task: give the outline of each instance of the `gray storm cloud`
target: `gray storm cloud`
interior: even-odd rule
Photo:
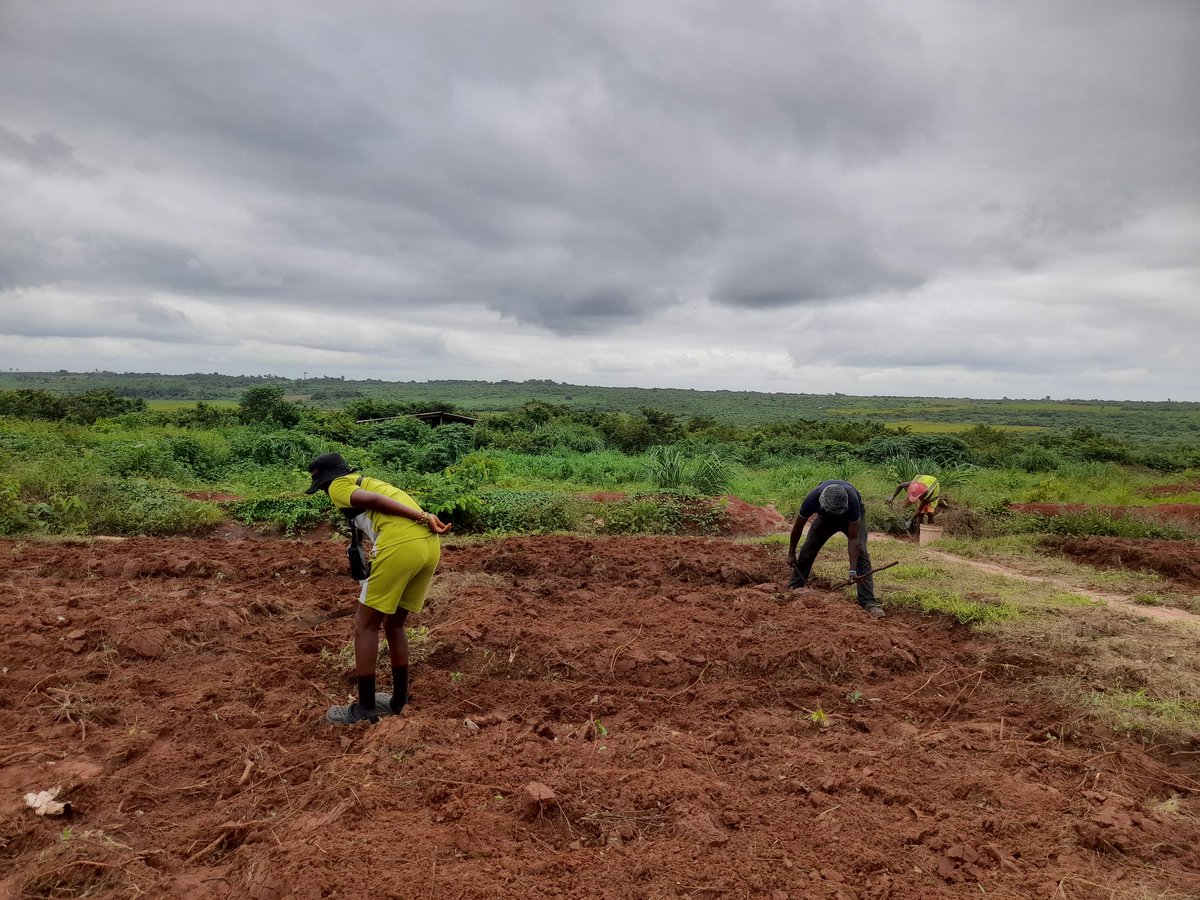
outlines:
[[[537,361],[533,377],[555,377],[601,355],[589,341],[640,342],[705,361],[710,347],[789,359],[793,338],[775,317],[834,332],[851,316],[862,348],[827,361],[844,374],[883,364],[905,323],[930,319],[947,339],[929,343],[918,367],[1019,370],[1045,371],[1046,348],[1019,337],[1039,329],[1038,310],[1057,309],[1060,335],[1085,314],[1070,350],[1073,372],[1113,365],[1109,337],[1131,305],[1143,310],[1139,335],[1122,344],[1123,370],[1157,372],[1144,388],[1200,379],[1186,360],[1161,373],[1163,341],[1196,326],[1200,225],[1200,113],[1193,96],[1200,79],[1200,6],[1172,0],[1067,2],[751,3],[474,4],[168,4],[130,1],[60,7],[17,1],[0,7],[0,334],[77,338],[120,331],[162,344],[162,357],[206,368],[207,346],[226,344],[247,371],[257,370],[214,315],[195,315],[198,302],[289,335],[279,354],[303,366],[303,347],[326,352],[320,329],[297,322],[335,307],[383,327],[441,329],[438,359],[460,376],[504,377],[512,359]],[[79,313],[62,322],[24,319],[30,296],[56,296]],[[513,346],[490,367],[474,349],[503,335]],[[1007,309],[1016,339],[1000,352],[992,339]],[[982,310],[984,334],[954,325],[975,304]],[[665,372],[644,350],[646,384]],[[777,370],[745,371],[746,388]],[[369,371],[369,353],[345,361]],[[1091,306],[1061,305],[1083,293]]]

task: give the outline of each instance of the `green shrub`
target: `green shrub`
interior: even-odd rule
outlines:
[[[562,492],[504,490],[492,489],[480,493],[480,507],[467,523],[474,530],[514,533],[542,533],[571,530],[577,527],[589,503]]]
[[[355,440],[359,428],[352,417],[343,412],[307,410],[302,410],[300,426],[303,431],[327,441],[351,445]]]
[[[441,426],[432,430],[432,434],[414,453],[411,466],[418,471],[428,473],[440,471],[453,465],[473,450],[473,441],[470,426],[452,424]]]
[[[324,446],[310,436],[296,431],[270,431],[248,430],[237,435],[231,443],[231,455],[235,461],[251,462],[263,466],[277,466],[304,471],[313,458],[323,452]]]
[[[1043,473],[1057,471],[1065,462],[1059,454],[1041,447],[1032,447],[1013,456],[1011,462],[1013,467],[1022,471],[1032,473]]]
[[[5,480],[0,480],[0,535],[17,535],[36,530],[36,517],[30,505],[21,500],[19,493],[19,487],[16,483]]]
[[[689,477],[690,486],[704,496],[714,496],[728,492],[732,474],[732,466],[728,460],[715,452],[711,452],[702,456],[694,461]]]
[[[323,522],[340,522],[342,518],[322,491],[312,495],[264,497],[239,501],[230,506],[230,514],[235,520],[248,525],[269,525],[282,528],[286,534],[291,535],[299,528],[311,528]]]
[[[220,509],[210,504],[197,502],[137,477],[111,481],[96,481],[81,489],[80,498],[87,508],[88,529],[91,533],[117,535],[169,535],[202,533],[218,525],[225,517]]]
[[[634,494],[622,502],[605,504],[603,508],[601,531],[613,534],[717,534],[724,516],[723,505],[706,499],[670,491]]]
[[[196,475],[203,478],[212,477],[230,461],[230,448],[228,442],[218,433],[201,431],[171,436],[167,441],[167,449],[173,459]]]
[[[147,441],[117,441],[109,444],[103,451],[103,457],[107,469],[115,474],[123,476],[140,476],[166,478],[178,474],[178,467],[169,449],[158,444]]]
[[[647,456],[646,467],[649,473],[651,482],[658,488],[668,490],[678,490],[684,488],[687,468],[687,460],[681,452],[664,446],[652,447]]]
[[[387,440],[392,441],[400,441],[408,444],[417,445],[423,444],[435,431],[420,420],[408,415],[377,422],[364,423],[356,426],[357,430],[369,437],[370,442]]]
[[[382,465],[397,469],[417,469],[416,462],[421,447],[401,440],[384,439],[372,443],[365,449],[372,460]]]
[[[872,531],[878,531],[889,534],[900,535],[908,533],[905,527],[908,519],[901,508],[895,507],[881,500],[864,498],[865,513],[868,529]]]
[[[293,428],[300,422],[301,412],[297,404],[285,401],[283,388],[277,384],[249,388],[243,394],[239,404],[238,415],[241,423],[251,425],[268,425],[279,428]]]
[[[962,439],[950,435],[933,433],[878,437],[865,444],[858,453],[861,458],[871,463],[884,463],[888,460],[897,457],[926,458],[932,460],[942,467],[947,467],[971,462],[971,449]]]

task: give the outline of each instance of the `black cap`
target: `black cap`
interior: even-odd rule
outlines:
[[[312,476],[312,483],[304,493],[312,494],[320,490],[326,490],[333,480],[339,477],[354,472],[341,454],[335,452],[321,455],[315,458],[309,465],[308,470]]]

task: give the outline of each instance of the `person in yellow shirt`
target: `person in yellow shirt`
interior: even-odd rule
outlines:
[[[362,583],[355,619],[354,641],[359,700],[347,706],[332,706],[325,717],[332,724],[351,724],[363,721],[376,722],[381,715],[400,714],[408,699],[409,651],[406,629],[407,615],[420,612],[440,555],[439,535],[451,530],[434,515],[424,511],[407,493],[382,480],[356,474],[339,453],[329,453],[316,457],[307,468],[313,480],[306,493],[324,490],[338,509],[355,514],[355,523],[372,545],[370,574]],[[387,638],[393,678],[392,694],[376,694],[376,664],[381,626]]]
[[[902,491],[907,491],[906,502],[914,505],[914,512],[907,524],[909,529],[921,523],[923,516],[927,524],[932,524],[940,502],[940,484],[937,478],[931,475],[916,475],[911,482],[898,484],[894,493],[888,502],[890,506]]]

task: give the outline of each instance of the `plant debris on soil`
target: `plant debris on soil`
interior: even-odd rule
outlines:
[[[1194,590],[1200,587],[1200,542],[1118,538],[1093,536],[1085,538],[1048,538],[1043,541],[1044,546],[1084,564],[1104,569],[1137,570],[1152,572],[1166,579],[1168,587],[1176,587],[1183,590]]]
[[[404,715],[350,728],[326,725],[322,714],[352,692],[347,619],[305,630],[299,620],[342,607],[356,596],[340,542],[148,538],[88,543],[0,541],[4,670],[0,678],[0,896],[27,897],[563,897],[846,898],[1183,896],[1200,892],[1200,758],[1193,749],[1146,745],[1101,729],[1035,690],[1036,679],[1072,672],[1084,661],[1059,649],[1006,645],[940,618],[900,610],[872,620],[844,592],[786,591],[782,548],[717,539],[552,537],[447,544],[428,607],[414,620],[413,700]],[[60,784],[70,819],[36,817],[22,797]]]

